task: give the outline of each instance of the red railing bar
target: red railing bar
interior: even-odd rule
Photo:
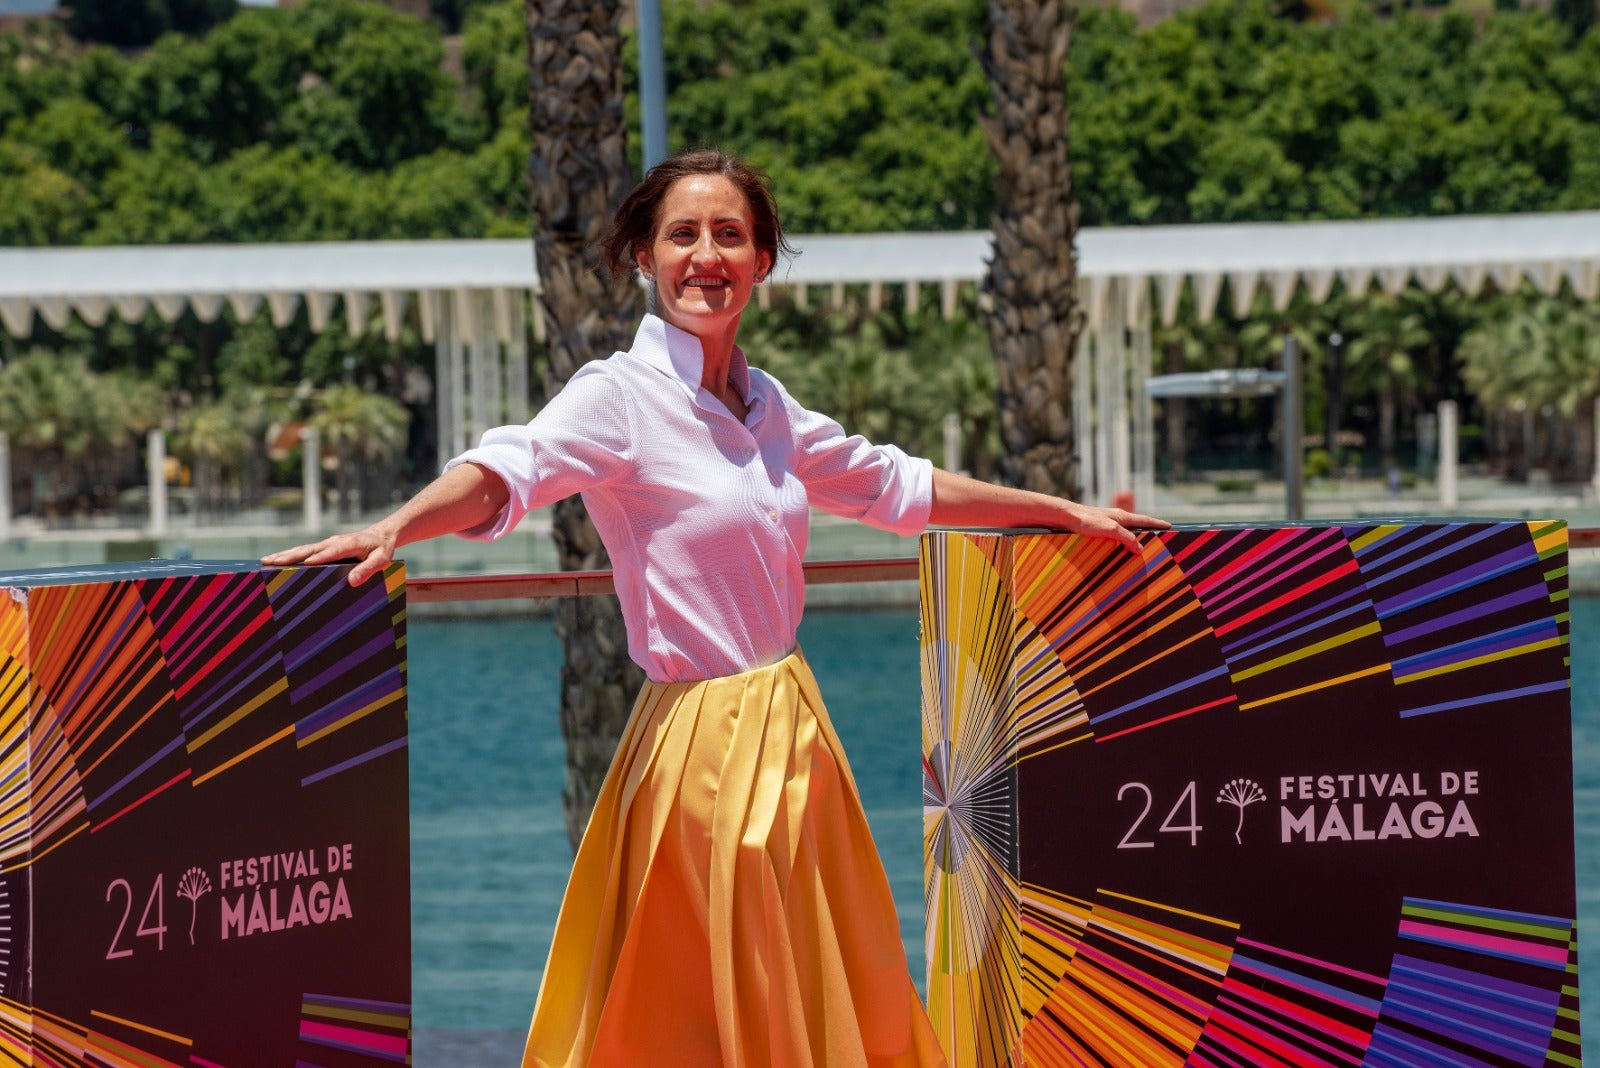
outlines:
[[[414,602],[465,601],[520,598],[541,598],[615,593],[611,571],[569,572],[408,578],[407,595]],[[807,585],[913,580],[918,577],[918,561],[914,558],[896,558],[806,563],[804,567]]]
[[[447,602],[503,599],[578,596],[615,593],[610,571],[571,572],[409,578],[407,584],[407,595],[413,602]],[[813,562],[804,564],[807,585],[915,580],[918,576],[917,558],[883,558],[860,560]],[[1570,548],[1600,548],[1600,527],[1568,530],[1568,540]]]

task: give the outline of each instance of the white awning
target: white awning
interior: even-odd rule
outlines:
[[[1509,289],[1525,278],[1550,295],[1565,285],[1586,301],[1600,297],[1600,211],[1345,222],[1192,225],[1085,229],[1079,234],[1080,273],[1092,325],[1123,319],[1131,326],[1157,310],[1163,322],[1174,320],[1184,286],[1191,287],[1201,319],[1212,317],[1226,282],[1235,314],[1247,314],[1260,287],[1266,287],[1281,310],[1301,287],[1315,300],[1324,299],[1337,279],[1360,293],[1375,285],[1396,294],[1413,282],[1432,292],[1452,283],[1475,295],[1489,278]],[[351,329],[364,329],[369,313],[381,313],[390,336],[397,337],[408,302],[418,301],[425,335],[432,335],[433,308],[449,294],[533,292],[538,288],[531,240],[454,240],[397,242],[0,249],[0,321],[16,337],[30,334],[35,314],[59,329],[73,313],[96,325],[110,312],[135,321],[151,307],[171,321],[190,308],[203,322],[215,319],[225,301],[241,319],[266,307],[278,323],[290,322],[303,302],[313,329],[324,329],[339,302],[353,312]],[[791,290],[803,302],[809,289],[865,285],[874,305],[891,285],[914,307],[925,285],[937,286],[946,315],[954,311],[957,286],[982,280],[992,248],[988,232],[794,235],[802,255],[780,266],[760,295],[765,302],[774,288]],[[1105,303],[1111,292],[1122,294],[1115,309]]]

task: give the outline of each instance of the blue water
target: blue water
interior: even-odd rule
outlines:
[[[564,760],[556,709],[560,648],[548,620],[499,619],[469,622],[413,621],[410,634],[414,1018],[415,1027],[515,1031],[527,1026],[571,857],[559,806]],[[847,750],[895,896],[912,975],[921,987],[924,969],[921,870],[920,681],[915,612],[811,611],[800,637]],[[1579,598],[1572,605],[1573,737],[1581,961],[1590,961],[1600,923],[1600,656],[1600,598]],[[1584,1057],[1600,1064],[1600,991],[1596,965],[1580,971]]]

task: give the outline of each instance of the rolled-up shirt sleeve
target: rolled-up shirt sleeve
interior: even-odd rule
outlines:
[[[448,461],[445,470],[470,461],[496,473],[508,487],[508,502],[500,513],[481,525],[458,532],[463,538],[495,540],[516,526],[528,512],[619,477],[632,467],[634,446],[632,416],[621,386],[605,373],[601,365],[595,363],[582,368],[528,424],[497,427],[485,432],[478,446]]]
[[[830,513],[860,521],[873,527],[905,536],[917,535],[927,527],[932,507],[932,462],[909,455],[895,445],[874,445],[859,435],[848,435],[835,420],[804,408],[783,390],[782,395],[796,442],[795,473],[805,485],[811,503]]]

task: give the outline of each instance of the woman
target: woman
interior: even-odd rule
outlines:
[[[409,503],[372,527],[265,557],[268,566],[356,559],[352,584],[381,571],[402,544],[445,533],[498,538],[531,509],[580,491],[610,553],[633,656],[648,674],[576,858],[532,1024],[524,1065],[932,1065],[944,1062],[907,971],[892,900],[847,764],[794,637],[803,605],[803,559],[812,504],[908,536],[929,525],[1044,526],[1115,539],[1137,551],[1131,528],[1165,526],[1147,517],[989,485],[938,470],[892,446],[875,447],[796,403],[773,378],[749,366],[734,340],[751,293],[787,248],[765,177],[721,151],[678,154],[655,168],[621,206],[604,251],[614,273],[639,269],[655,288],[657,314],[644,317],[631,350],[584,366],[529,425],[492,430]]]

